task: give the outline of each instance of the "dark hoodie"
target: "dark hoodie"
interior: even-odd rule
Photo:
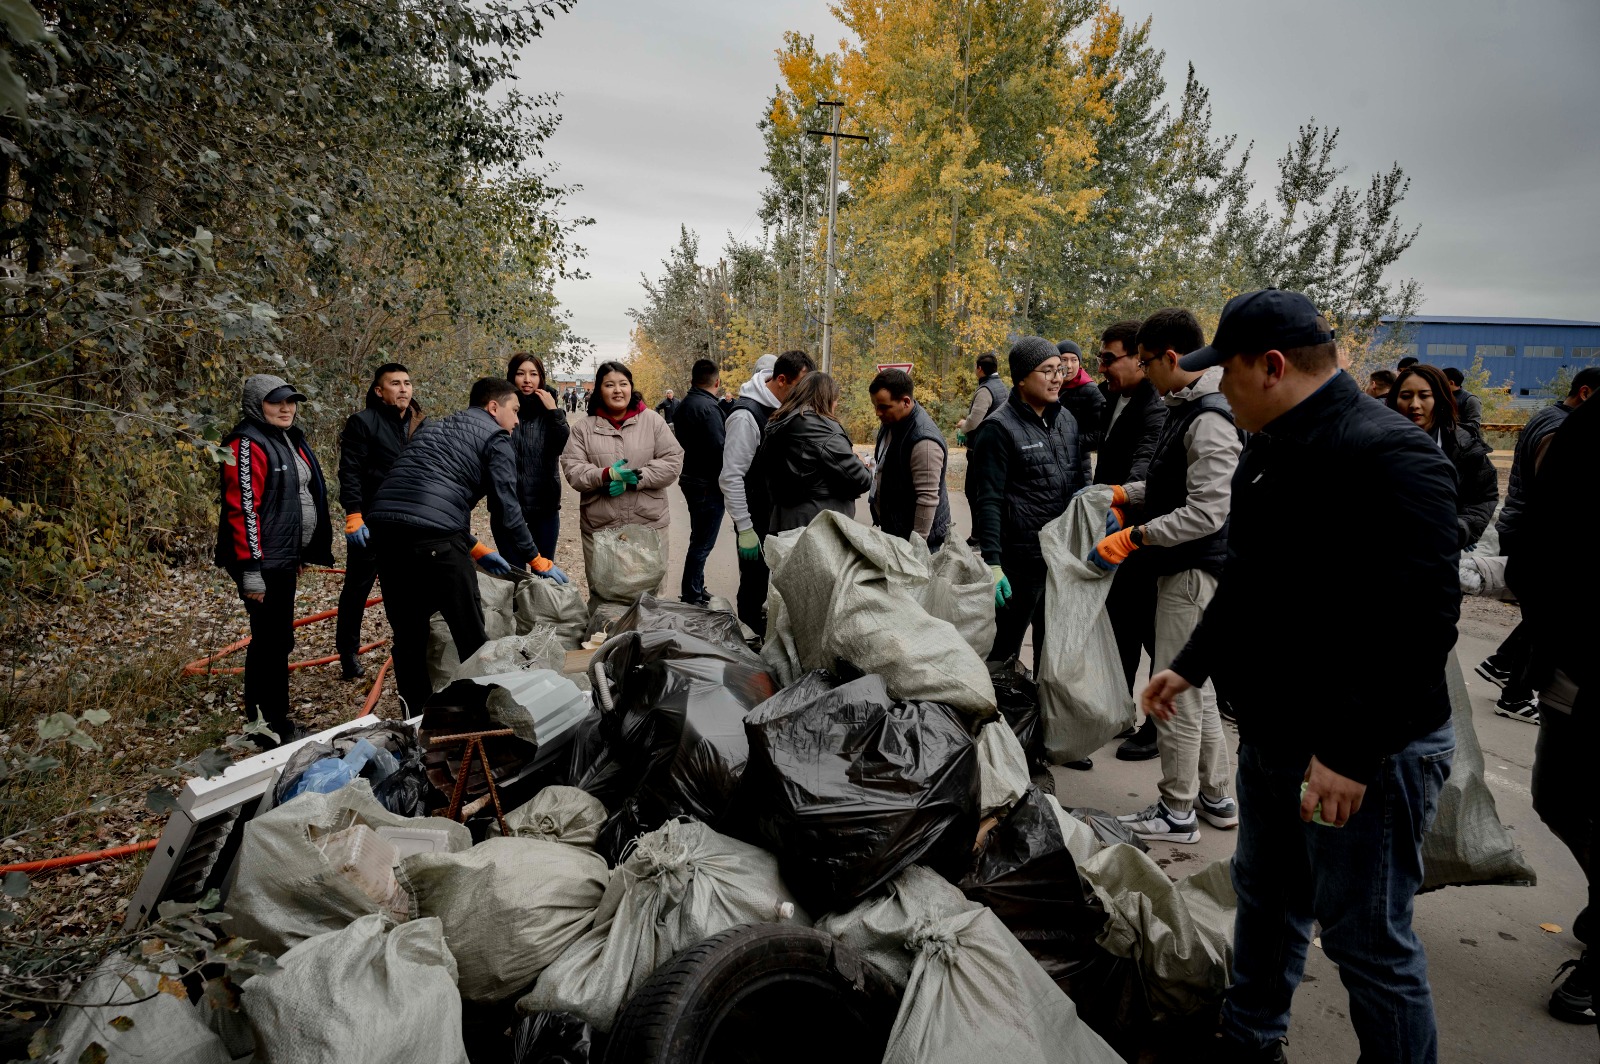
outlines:
[[[346,514],[364,514],[369,511],[380,485],[403,448],[425,421],[425,416],[414,398],[403,412],[379,398],[375,390],[368,388],[365,408],[348,417],[341,434],[339,469],[340,502]]]
[[[235,573],[297,568],[303,564],[334,564],[326,485],[316,456],[297,425],[284,429],[268,424],[261,413],[265,396],[286,383],[274,375],[260,374],[247,378],[242,391],[242,418],[221,444],[231,457],[231,463],[220,466],[219,481],[220,513],[215,563]],[[309,537],[304,534],[305,517],[301,503],[301,463],[310,475],[309,493],[316,524]]]

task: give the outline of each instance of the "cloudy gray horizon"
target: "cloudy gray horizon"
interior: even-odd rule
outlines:
[[[1276,164],[1301,124],[1311,119],[1341,128],[1339,160],[1355,188],[1398,160],[1412,181],[1400,218],[1422,231],[1393,274],[1421,282],[1424,314],[1600,319],[1600,209],[1595,194],[1600,162],[1600,69],[1592,55],[1600,39],[1600,4],[1570,0],[1466,0],[1422,5],[1353,0],[1312,5],[1250,0],[1197,4],[1174,0],[1142,0],[1117,6],[1130,22],[1153,17],[1152,42],[1164,52],[1169,98],[1181,91],[1188,62],[1212,93],[1213,131],[1253,144],[1251,171],[1258,200],[1270,195]],[[756,125],[779,78],[774,54],[788,28],[816,36],[819,49],[832,50],[844,31],[821,0],[753,2],[582,0],[573,11],[550,20],[544,38],[524,50],[519,70],[523,92],[560,92],[563,123],[545,149],[562,182],[583,185],[566,209],[596,219],[580,236],[588,280],[560,282],[556,295],[601,359],[625,357],[631,323],[626,311],[641,302],[640,273],[655,277],[684,224],[701,238],[701,262],[714,262],[729,234],[758,236],[764,153]]]

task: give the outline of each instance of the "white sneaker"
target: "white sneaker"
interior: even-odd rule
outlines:
[[[1135,835],[1147,842],[1169,842],[1183,844],[1196,844],[1199,838],[1196,813],[1191,810],[1186,817],[1180,817],[1168,810],[1160,800],[1140,813],[1122,815],[1118,817],[1119,822],[1127,824]]]
[[[1217,799],[1211,799],[1202,793],[1198,797],[1196,805],[1196,813],[1214,827],[1221,829],[1229,829],[1237,827],[1239,823],[1238,805],[1233,798],[1225,796]]]

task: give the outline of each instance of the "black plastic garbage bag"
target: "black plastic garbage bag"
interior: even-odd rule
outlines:
[[[962,714],[942,703],[896,701],[888,696],[882,678],[872,674],[838,686],[828,673],[812,672],[752,712],[745,722],[751,752],[739,796],[740,829],[778,855],[785,882],[812,912],[844,911],[913,863],[925,863],[954,881],[966,870],[977,828],[979,796],[977,745]]]
[[[594,659],[606,678],[606,691],[597,692],[598,705],[574,740],[569,783],[589,792],[617,816],[626,812],[634,827],[649,831],[675,815],[689,815],[716,827],[725,820],[749,752],[742,721],[749,710],[771,697],[776,687],[757,656],[746,648],[719,646],[675,630],[622,632],[597,650]],[[603,839],[617,834],[602,828]]]
[[[1096,939],[1107,921],[1104,906],[1078,871],[1077,860],[1102,844],[1087,832],[1077,840],[1077,857],[1070,849],[1055,808],[1034,786],[987,836],[959,886],[969,899],[989,907],[1077,1006],[1086,1022],[1115,1046],[1122,1042],[1145,1016],[1137,966],[1098,945]]]
[[[511,1064],[599,1064],[604,1054],[604,1036],[577,1017],[565,1012],[538,1012],[522,1018],[513,1031]]]
[[[374,798],[387,810],[398,815],[410,817],[427,817],[436,792],[428,778],[421,748],[417,747],[412,753],[401,760],[399,769],[382,780],[373,787]],[[442,804],[442,795],[437,804]]]
[[[342,757],[361,740],[366,739],[375,747],[389,752],[404,766],[408,759],[417,753],[420,747],[415,729],[401,721],[385,721],[377,724],[345,730],[332,737],[330,742],[307,743],[298,748],[285,764],[274,790],[274,804],[282,804],[306,770],[313,764],[324,759]],[[370,764],[362,772],[363,778],[371,778],[374,766]]]
[[[1005,661],[988,662],[989,673],[995,689],[999,711],[1011,728],[1027,756],[1030,773],[1036,776],[1049,770],[1049,763],[1045,753],[1037,683],[1031,670],[1015,656]]]
[[[737,617],[730,612],[656,598],[647,593],[641,595],[627,611],[615,621],[610,630],[613,636],[630,631],[647,631],[668,630],[694,636],[714,645],[737,653],[748,649]]]

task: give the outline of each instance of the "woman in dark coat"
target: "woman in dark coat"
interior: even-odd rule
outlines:
[[[1460,549],[1469,550],[1478,541],[1492,518],[1498,502],[1498,475],[1489,457],[1489,445],[1457,424],[1456,406],[1447,380],[1440,369],[1419,363],[1402,371],[1388,394],[1387,404],[1432,436],[1456,468],[1458,483],[1458,521],[1461,531]]]
[[[840,394],[837,383],[825,372],[807,372],[768,420],[753,466],[765,477],[772,505],[769,535],[805,526],[825,508],[854,518],[855,500],[871,488],[871,473],[857,455],[835,413]]]
[[[333,565],[332,536],[325,479],[314,452],[295,422],[299,403],[306,397],[277,376],[258,374],[247,379],[242,390],[242,418],[221,444],[233,460],[220,466],[220,509],[216,561],[236,582],[250,622],[251,637],[245,658],[244,710],[247,720],[262,720],[278,738],[255,737],[257,744],[270,747],[298,736],[289,716],[289,656],[294,644],[295,599],[299,569],[310,564]]]
[[[1106,397],[1083,366],[1081,352],[1077,344],[1069,340],[1058,342],[1057,347],[1064,375],[1059,400],[1076,421],[1080,437],[1086,437],[1100,432]]]
[[[543,557],[554,560],[559,535],[562,495],[558,462],[570,436],[568,420],[554,389],[549,383],[542,359],[530,353],[519,352],[511,356],[505,378],[517,388],[520,400],[519,423],[512,435],[518,466],[518,494],[524,518]]]

